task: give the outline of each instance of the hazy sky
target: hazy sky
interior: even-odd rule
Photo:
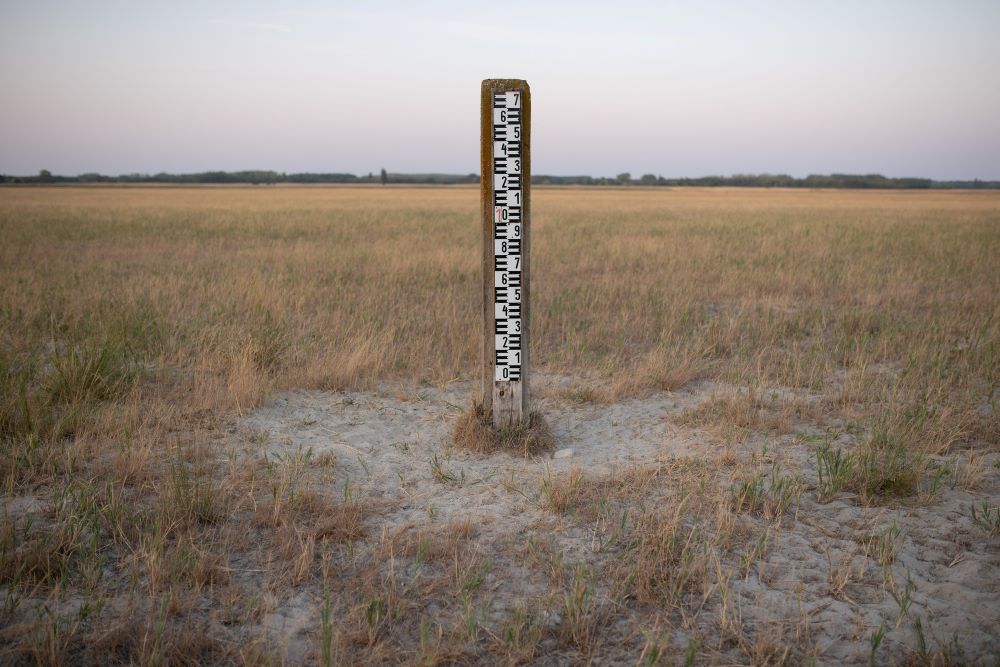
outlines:
[[[260,168],[282,171],[478,171],[479,89],[483,77],[527,78],[533,93],[533,168],[536,173],[610,175],[623,171],[679,176],[760,172],[805,174],[837,172],[1000,179],[1000,3],[996,0],[878,1],[532,2],[183,2],[0,0],[0,173],[111,173]]]

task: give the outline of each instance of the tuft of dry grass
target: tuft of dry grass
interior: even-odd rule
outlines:
[[[453,441],[457,447],[481,454],[491,454],[499,452],[514,453],[524,457],[534,456],[550,450],[554,447],[554,439],[546,421],[539,412],[531,412],[527,424],[498,429],[492,425],[492,415],[487,413],[481,403],[476,402],[469,411],[465,412],[456,420],[453,430]]]
[[[633,528],[632,551],[624,577],[636,598],[642,603],[674,605],[681,603],[685,594],[700,590],[712,572],[712,560],[714,553],[714,537],[700,525],[687,520],[681,511],[650,510],[638,517]]]
[[[615,400],[652,391],[673,391],[707,376],[710,366],[710,351],[704,348],[701,341],[689,340],[684,342],[668,341],[662,342],[634,362],[633,368],[617,377],[609,386],[603,397],[607,400]]]

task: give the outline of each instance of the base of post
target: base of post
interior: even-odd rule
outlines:
[[[525,408],[525,395],[527,391],[527,383],[522,380],[517,381],[503,382],[494,382],[492,400],[489,405],[493,416],[492,420],[494,428],[501,429],[527,425],[528,414]]]

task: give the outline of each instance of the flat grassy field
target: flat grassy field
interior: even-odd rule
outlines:
[[[466,452],[452,442],[449,429],[474,398],[481,345],[478,189],[367,187],[9,188],[0,195],[0,661],[62,663],[570,664],[964,663],[996,661],[1000,645],[1000,193],[629,188],[533,190],[532,354],[540,408],[566,458]]]

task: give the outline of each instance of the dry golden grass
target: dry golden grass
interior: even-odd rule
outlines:
[[[262,622],[277,591],[323,586],[326,595],[315,660],[327,663],[529,661],[541,641],[552,640],[580,661],[600,650],[603,621],[629,600],[685,610],[684,595],[720,600],[722,639],[758,663],[790,653],[787,645],[748,640],[727,600],[726,549],[748,549],[741,577],[768,547],[768,533],[802,491],[777,473],[753,470],[730,491],[723,481],[703,492],[683,492],[683,512],[642,505],[652,475],[593,480],[579,472],[548,480],[540,492],[555,513],[594,524],[620,551],[612,604],[587,568],[552,564],[562,622],[548,627],[537,610],[518,609],[495,634],[478,618],[483,574],[489,567],[470,527],[407,542],[369,532],[378,503],[330,488],[329,464],[305,452],[249,465],[225,443],[232,419],[284,388],[358,389],[393,380],[438,383],[477,375],[480,345],[478,192],[462,188],[1,188],[0,207],[0,484],[4,504],[0,543],[0,635],[3,659],[51,663],[278,662]],[[750,432],[789,433],[802,415],[854,424],[859,443],[842,478],[818,496],[846,488],[871,505],[918,491],[930,457],[961,446],[968,452],[955,483],[971,489],[985,473],[978,457],[1000,444],[1000,194],[985,192],[872,192],[626,189],[536,189],[534,193],[532,357],[539,370],[577,375],[591,388],[576,390],[581,400],[613,400],[708,380],[739,389],[689,413],[687,423],[737,441]],[[830,561],[830,586],[841,593],[851,580],[850,558]],[[474,451],[497,444],[465,424]],[[644,656],[659,655],[658,637],[639,642]]]
[[[342,188],[4,189],[0,195],[4,305],[3,367],[6,376],[35,373],[27,389],[45,384],[45,398],[63,404],[123,391],[138,370],[148,385],[185,394],[184,410],[249,409],[272,389],[286,387],[354,388],[392,377],[441,381],[475,372],[479,338],[478,262],[475,190]],[[919,409],[947,393],[948,413],[928,416],[987,441],[997,434],[997,418],[980,416],[975,409],[995,383],[998,289],[996,217],[1000,196],[992,193],[645,190],[540,190],[535,194],[533,344],[540,369],[599,372],[620,395],[678,386],[703,376],[825,390],[843,404],[906,403]],[[10,390],[0,421],[7,431],[26,419]],[[906,370],[905,377],[880,378],[886,365]],[[58,428],[71,429],[75,416],[61,409]],[[69,372],[39,377],[46,364]],[[947,446],[948,429],[939,435],[934,447]]]

